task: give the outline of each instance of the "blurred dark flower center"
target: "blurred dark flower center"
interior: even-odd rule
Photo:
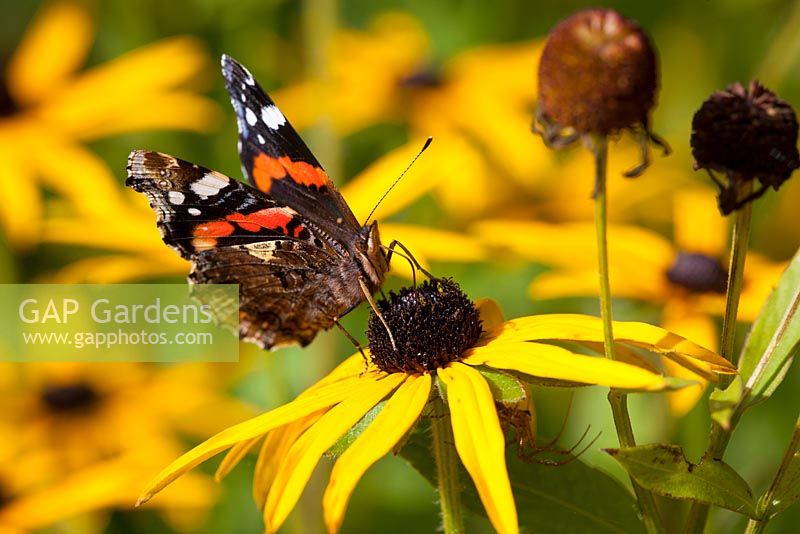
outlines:
[[[7,492],[3,484],[3,480],[0,480],[0,511],[5,506],[11,502],[11,496]]]
[[[76,383],[51,386],[46,386],[41,393],[41,398],[49,410],[56,413],[78,412],[87,410],[95,406],[100,401],[100,395],[89,385],[85,383]]]
[[[7,82],[7,58],[0,58],[0,117],[6,117],[14,114],[20,109],[13,99],[10,93]]]
[[[436,88],[442,86],[444,82],[439,70],[429,65],[418,67],[415,71],[399,80],[397,84],[401,87],[414,88]]]
[[[727,285],[728,272],[719,259],[697,253],[679,252],[673,264],[667,272],[667,277],[672,283],[696,293],[716,293],[725,294]]]
[[[382,370],[389,373],[397,372],[418,373],[430,372],[460,358],[461,354],[477,342],[482,332],[482,323],[477,309],[456,283],[448,279],[431,279],[414,288],[410,287],[404,288],[397,293],[391,292],[388,299],[379,301],[378,306],[395,341],[396,350],[392,345],[386,326],[373,311],[368,324],[367,335],[374,363]]]

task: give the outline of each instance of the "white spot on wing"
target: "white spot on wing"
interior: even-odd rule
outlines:
[[[260,144],[265,144],[266,142],[265,138],[260,134],[257,134],[257,139]]]
[[[188,211],[189,214],[193,216],[197,216],[201,214],[201,212],[199,209],[195,208],[189,208]]]
[[[170,203],[175,205],[179,205],[183,203],[185,199],[185,195],[179,191],[169,191],[167,195]]]
[[[270,129],[277,130],[282,125],[286,124],[286,119],[279,109],[274,105],[270,105],[262,108],[261,113],[261,117],[264,122]]]
[[[254,126],[258,120],[256,115],[255,114],[250,108],[246,108],[245,113],[245,117],[247,122],[250,126]]]
[[[270,261],[277,246],[277,242],[260,242],[243,245],[250,255],[265,261]]]
[[[207,173],[199,180],[190,185],[191,190],[204,199],[217,194],[220,190],[228,185],[228,178],[218,173],[212,171]]]

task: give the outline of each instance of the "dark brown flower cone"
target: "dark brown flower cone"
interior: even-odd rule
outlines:
[[[542,54],[539,66],[539,107],[544,119],[563,128],[572,128],[579,134],[596,134],[605,135],[637,125],[647,125],[649,111],[653,107],[658,83],[657,78],[656,56],[648,38],[637,23],[610,9],[593,9],[579,12],[557,25],[551,33]]]

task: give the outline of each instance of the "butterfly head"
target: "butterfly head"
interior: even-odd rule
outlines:
[[[359,237],[356,241],[355,249],[357,262],[366,279],[370,283],[371,289],[376,291],[382,284],[389,269],[389,266],[386,255],[382,247],[377,221],[374,221],[360,228]]]

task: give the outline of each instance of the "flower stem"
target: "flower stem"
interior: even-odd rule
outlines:
[[[455,450],[453,433],[449,414],[441,398],[437,397],[433,402],[432,427],[433,450],[437,468],[437,478],[440,506],[443,524],[443,530],[445,534],[462,534],[464,529],[462,505],[460,496],[461,492],[458,471],[458,458]]]
[[[605,357],[611,360],[616,360],[612,323],[613,317],[608,265],[607,212],[606,180],[608,147],[606,136],[595,135],[589,141],[589,146],[595,157],[595,187],[593,195],[595,202],[595,222],[598,258],[598,273],[600,289],[600,305],[604,336],[604,345]],[[628,448],[636,445],[632,427],[627,407],[627,395],[612,389],[608,396],[619,441],[621,448]],[[662,531],[654,496],[642,487],[631,477],[631,483],[637,498],[646,528],[650,533]]]
[[[749,239],[752,203],[747,203],[737,211],[732,233],[728,281],[726,297],[726,307],[723,319],[723,327],[720,354],[729,361],[733,361],[734,357],[735,338],[737,317]],[[737,404],[730,418],[727,428],[721,427],[716,421],[712,421],[712,425],[708,448],[703,458],[722,459],[732,434],[746,406],[743,397]],[[695,502],[690,509],[684,531],[688,534],[704,532],[709,512],[709,505]],[[744,197],[752,192],[752,180],[748,182],[741,193]],[[723,389],[730,383],[730,379],[721,378],[719,386]],[[749,394],[746,389],[743,395]]]
[[[752,209],[752,203],[748,203],[738,210],[732,233],[732,248],[729,267],[725,314],[723,320],[723,325],[721,347],[721,355],[729,361],[733,361],[733,357],[738,309],[743,280],[745,261],[748,247]],[[752,181],[749,181],[744,194],[749,194],[752,188]]]

